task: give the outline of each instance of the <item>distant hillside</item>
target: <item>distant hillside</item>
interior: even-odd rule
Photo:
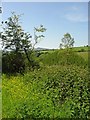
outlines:
[[[81,46],[79,47],[73,47],[72,50],[76,52],[87,52],[88,50],[88,46]],[[38,47],[36,48],[35,49],[35,50],[42,51],[50,51],[57,50],[59,49],[54,49],[44,48]]]
[[[34,49],[40,51],[43,50],[51,50],[47,48],[36,47],[38,48],[36,48]]]
[[[88,50],[88,46],[81,46],[79,47],[73,47],[73,50],[77,52],[87,52]]]

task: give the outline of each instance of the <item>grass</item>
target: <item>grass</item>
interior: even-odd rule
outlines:
[[[88,52],[77,52],[78,56],[79,55],[87,61],[88,61]]]
[[[0,120],[2,117],[2,95],[0,91]]]
[[[86,52],[85,51],[87,52],[89,49],[89,47],[87,46],[82,46],[78,47],[73,47],[72,50],[76,52],[84,52],[82,51]],[[41,53],[47,53],[45,52],[52,53],[54,51],[59,50],[57,49],[51,49],[49,50],[40,50]]]
[[[88,46],[83,46],[85,47],[82,46],[80,47],[74,47],[73,50],[77,52],[78,52],[81,51],[79,52],[88,51]]]
[[[43,53],[38,57],[37,58],[40,63],[41,67],[39,69],[32,71],[27,72],[23,75],[18,74],[17,76],[8,76],[5,74],[2,75],[2,94],[3,98],[2,105],[2,114],[3,118],[22,118],[26,119],[43,118],[50,118],[54,119],[59,118],[90,118],[89,113],[89,105],[90,107],[89,98],[89,85],[87,64],[88,62],[87,56],[87,52],[76,52],[70,51],[72,52],[67,52],[63,50],[56,50],[52,52]]]
[[[68,65],[72,64],[70,65],[74,64],[79,66],[83,66],[81,65],[86,66],[87,65],[87,61],[85,61],[86,57],[85,59],[86,55],[85,57],[86,54],[85,53],[84,57],[82,57],[83,55],[80,55],[76,53],[78,52],[68,51],[68,52],[65,50],[56,50],[56,51],[45,54],[41,54],[39,58],[39,61],[43,63],[43,65],[67,65],[68,63]],[[81,54],[81,52],[79,53]]]

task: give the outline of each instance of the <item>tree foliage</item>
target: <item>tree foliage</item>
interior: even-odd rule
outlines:
[[[42,33],[46,31],[46,28],[43,27],[43,25],[40,25],[40,26],[36,28],[35,26],[34,29],[34,39],[33,50],[35,46],[39,41],[40,40],[45,37],[45,36],[40,33]]]
[[[2,39],[2,43],[3,51],[5,51],[5,50],[18,52],[21,51],[25,51],[25,49],[27,50],[31,48],[32,47],[31,40],[30,42],[31,35],[28,33],[24,32],[23,28],[22,30],[22,25],[21,27],[19,20],[20,22],[20,16],[22,15],[17,15],[13,12],[11,17],[9,17],[7,21],[6,21],[4,26],[3,28],[3,32],[1,34]]]
[[[69,33],[65,33],[67,34],[64,34],[64,36],[61,40],[61,42],[59,47],[62,48],[69,48],[73,47],[75,40],[74,42],[74,37],[73,39]]]
[[[8,62],[10,63],[15,62],[12,64],[16,64],[16,66],[18,66],[15,61],[21,56],[21,60],[17,61],[21,63],[19,64],[25,63],[20,61],[25,61],[25,58],[23,58],[23,54],[25,54],[26,58],[27,58],[29,67],[34,66],[34,61],[30,57],[29,53],[30,55],[34,50],[34,46],[38,43],[38,39],[44,37],[43,35],[39,35],[35,34],[38,32],[39,33],[46,31],[46,29],[42,26],[44,25],[40,25],[40,27],[38,28],[34,28],[34,39],[35,43],[33,45],[31,41],[32,39],[32,35],[29,33],[24,31],[20,23],[20,19],[21,15],[16,15],[15,12],[12,12],[12,14],[8,19],[7,21],[3,22],[2,23],[2,32],[0,33],[0,37],[2,40],[2,47],[4,55],[4,60],[5,59],[7,59],[7,56],[9,59],[9,55],[8,57],[9,53],[12,52],[15,54],[10,53],[12,54],[10,54],[11,56],[9,60],[12,62]],[[5,56],[5,54],[6,54],[8,55]],[[10,64],[9,67],[11,68],[13,67],[10,67]],[[18,68],[17,71],[18,73]],[[19,54],[20,56],[18,56]],[[5,63],[6,65],[6,62]]]

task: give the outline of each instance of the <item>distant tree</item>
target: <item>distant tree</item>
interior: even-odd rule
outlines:
[[[62,43],[60,43],[59,48],[62,49],[63,45],[62,47]]]
[[[61,40],[61,42],[59,46],[61,48],[69,48],[73,47],[74,43],[74,37],[73,39],[69,33],[65,33],[67,34],[64,34],[64,36]]]

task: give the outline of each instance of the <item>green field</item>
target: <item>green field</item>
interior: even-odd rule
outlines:
[[[65,50],[55,50],[50,52],[48,52],[48,51],[41,54],[36,59],[39,63],[40,64],[40,68],[33,71],[29,71],[25,73],[22,75],[18,74],[17,76],[13,75],[9,76],[5,74],[2,75],[2,94],[3,98],[2,105],[2,114],[3,118],[19,118],[30,119],[30,120],[39,118],[48,119],[50,118],[53,119],[59,118],[57,119],[64,118],[90,118],[89,109],[90,104],[89,101],[89,90],[88,69],[88,56],[87,52],[75,52],[79,50],[66,52]]]
[[[86,47],[81,46],[83,47],[75,47],[71,49],[75,52],[77,52],[77,54],[84,58],[86,60],[88,60],[88,54],[89,48],[85,46]],[[57,50],[59,49],[52,49],[54,50],[50,49],[52,50],[41,50],[40,53],[43,54],[52,53],[56,51]]]
[[[84,58],[87,62],[88,60],[88,52],[77,52],[77,54]]]
[[[85,47],[81,46],[82,47],[74,47],[73,50],[79,52],[79,51],[82,52],[88,51],[89,48],[86,46]]]
[[[82,47],[75,47],[71,48],[73,51],[78,52],[84,52],[89,50],[89,47],[85,46],[80,46]],[[56,50],[59,50],[57,49],[50,49],[46,50],[42,50],[40,51],[45,53],[46,52],[52,52]]]

